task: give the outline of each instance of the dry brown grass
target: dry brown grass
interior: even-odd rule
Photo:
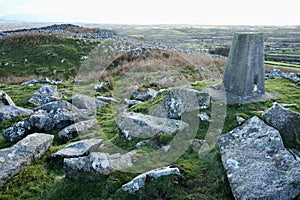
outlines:
[[[0,77],[0,83],[5,84],[20,84],[26,81],[27,81],[38,78],[36,75],[29,75],[31,76],[21,77],[12,76],[8,77]]]

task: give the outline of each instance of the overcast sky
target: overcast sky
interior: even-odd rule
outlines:
[[[185,24],[240,25],[300,25],[300,13],[298,4],[298,0],[286,0],[282,1],[272,0],[207,0],[146,0],[86,0],[82,1],[74,0],[0,0],[0,16],[16,14],[27,14],[39,16],[46,16],[49,20],[65,22],[90,22],[103,23],[136,24]]]

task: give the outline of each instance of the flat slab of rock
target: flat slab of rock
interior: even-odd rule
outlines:
[[[174,135],[178,132],[186,130],[189,126],[188,124],[182,121],[166,118],[157,117],[148,115],[140,114],[141,113],[127,112],[129,113],[125,113],[121,114],[117,120],[117,124],[119,129],[119,133],[126,138],[130,139],[133,138],[145,138],[152,137],[161,133],[166,133],[170,135]]]
[[[71,99],[70,97],[69,102],[76,106],[77,108],[82,109],[95,110],[100,109],[106,106],[106,103],[102,101],[92,97],[84,95],[79,94],[75,94]]]
[[[64,165],[66,170],[66,174],[68,178],[76,180],[86,180],[90,181],[101,180],[114,171],[118,170],[125,169],[133,165],[131,157],[136,152],[132,151],[122,155],[118,153],[110,155],[106,153],[98,152],[91,152],[88,156],[76,158],[64,158]]]
[[[276,103],[274,103],[274,105],[263,113],[263,117],[267,124],[277,129],[280,133],[284,143],[288,143],[294,145],[294,146],[299,145],[300,145],[300,113],[294,112],[281,106],[280,104]]]
[[[257,117],[253,117],[247,121],[241,126],[226,134],[219,136],[218,141],[217,140],[222,156],[222,162],[225,168],[230,185],[235,199],[271,199],[273,200],[292,199],[300,194],[300,164],[296,159],[284,146],[279,132],[275,129],[267,125]]]
[[[52,85],[46,85],[40,87],[37,92],[35,92],[29,100],[28,102],[36,106],[39,106],[52,101],[59,100],[63,97],[57,90],[57,87]]]
[[[155,169],[144,173],[136,177],[129,182],[121,186],[123,191],[128,191],[129,193],[133,193],[139,190],[144,186],[147,179],[148,178],[152,178],[156,179],[162,176],[165,176],[175,174],[180,174],[180,172],[178,168],[176,167],[162,167],[164,168]]]
[[[8,180],[17,174],[28,165],[30,165],[34,160],[38,159],[43,156],[48,149],[52,143],[54,136],[52,135],[37,133],[35,133],[28,136],[13,146],[9,148],[1,149],[0,152],[0,187],[4,185]]]
[[[3,106],[1,107],[0,108],[0,119],[5,120],[10,120],[15,117],[20,116],[29,115],[33,113],[33,111],[29,109],[24,108],[16,106]]]
[[[69,141],[77,137],[81,134],[82,134],[86,133],[90,131],[94,128],[99,127],[99,124],[96,118],[95,118],[84,121],[81,121],[79,122],[66,127],[60,131],[59,130],[58,136],[60,141],[63,142]]]
[[[63,162],[64,157],[65,158],[72,158],[76,157],[87,156],[91,152],[97,150],[97,148],[101,145],[103,140],[99,139],[87,139],[85,140],[84,140],[72,143],[63,148],[55,153],[51,154],[51,158]]]
[[[188,112],[194,111],[200,109],[205,109],[209,107],[210,105],[210,97],[208,93],[199,92],[199,91],[188,88],[182,87],[175,87],[177,88],[172,88],[167,94],[162,104],[157,110],[155,113],[155,116],[163,117],[167,117],[173,119],[177,119],[181,117],[183,113]]]

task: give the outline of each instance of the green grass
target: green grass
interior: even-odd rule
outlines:
[[[280,67],[293,70],[300,71],[300,65],[296,64],[286,63],[281,62],[269,61],[265,61],[265,64],[271,65],[275,67],[278,67],[276,66]]]
[[[22,35],[12,36],[0,41],[0,77],[22,77],[30,75],[54,77],[65,78],[74,77],[78,71],[81,61],[81,57],[89,54],[91,50],[95,48],[100,41],[85,40],[83,39],[76,39],[59,35],[41,35],[37,34],[35,35]],[[8,66],[4,65],[8,62]]]

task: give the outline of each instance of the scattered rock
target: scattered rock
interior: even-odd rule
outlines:
[[[33,112],[32,110],[16,106],[4,106],[0,107],[0,119],[5,120],[10,120],[15,117],[20,116],[24,116],[32,114]]]
[[[87,156],[91,152],[96,151],[99,146],[101,145],[102,141],[101,139],[85,139],[87,140],[83,140],[76,142],[72,143],[63,148],[55,153],[51,154],[51,158],[60,162],[61,163],[62,163],[64,158],[72,158],[76,157]]]
[[[122,155],[118,153],[116,154],[110,155],[106,153],[96,152],[91,152],[88,156],[76,158],[64,158],[64,165],[66,170],[66,174],[68,178],[75,180],[81,179],[83,180],[90,181],[103,180],[108,175],[112,172],[118,170],[125,169],[132,166],[132,161],[131,156],[136,153],[133,151]]]
[[[144,173],[136,177],[129,182],[121,186],[123,191],[127,191],[130,193],[134,193],[138,191],[142,188],[143,188],[147,180],[149,180],[149,178],[153,178],[156,179],[162,176],[165,176],[175,174],[177,175],[181,173],[177,167],[172,167],[168,166],[170,167],[165,167],[157,169],[152,170]]]
[[[28,102],[36,106],[39,106],[49,102],[61,99],[63,96],[57,91],[57,87],[52,85],[45,85],[47,86],[42,86],[37,90],[39,91],[35,92],[29,100]]]
[[[28,81],[21,83],[22,86],[26,86],[33,85],[39,83],[50,83],[50,80],[46,77],[44,78],[39,78]]]
[[[135,145],[135,148],[140,148],[150,143],[150,140],[143,140],[139,142]]]
[[[226,134],[219,136],[218,141],[217,141],[221,152],[222,162],[225,168],[230,185],[235,199],[270,199],[275,200],[288,199],[292,199],[300,194],[300,164],[288,150],[283,145],[279,132],[275,129],[267,125],[257,117],[253,117],[246,122],[241,126]]]
[[[158,93],[156,90],[149,88],[144,92],[134,91],[131,96],[132,99],[142,101],[146,101],[152,99],[156,97]]]
[[[79,122],[66,127],[60,131],[59,130],[58,137],[61,143],[64,143],[79,136],[81,134],[82,134],[86,133],[96,127],[99,127],[99,124],[96,118],[95,118],[88,120]]]
[[[270,70],[267,74],[266,72],[265,78],[268,80],[269,79],[281,78],[285,78],[290,80],[296,83],[300,82],[300,77],[298,73],[290,73],[282,72],[278,69],[274,69]]]
[[[183,113],[188,112],[190,112],[199,109],[205,109],[209,107],[210,105],[210,97],[208,93],[202,93],[196,90],[191,89],[183,87],[178,87],[176,88],[172,88],[167,94],[162,104],[158,109],[155,114],[155,116],[163,117],[167,117],[173,119],[177,119],[181,117]]]
[[[124,102],[127,104],[128,108],[129,108],[140,103],[142,103],[142,101],[136,100],[130,100],[126,98],[125,97]]]
[[[9,148],[1,149],[0,152],[0,187],[4,185],[8,180],[17,174],[27,166],[34,162],[36,160],[43,156],[48,149],[52,143],[54,136],[47,134],[35,133],[28,136],[13,146]]]
[[[186,130],[188,128],[188,124],[182,121],[178,120],[171,119],[158,117],[130,112],[126,113],[121,114],[117,120],[117,124],[119,129],[119,133],[123,136],[128,139],[135,138],[143,138],[152,137],[158,134],[162,133],[166,133],[170,135],[174,135],[178,132]]]
[[[92,97],[79,94],[74,95],[69,101],[70,102],[78,108],[81,109],[88,109],[94,111],[98,109],[102,108],[106,106],[106,103],[97,99]]]
[[[78,108],[70,103],[66,101],[62,100],[60,101],[56,101],[47,103],[35,108],[34,111],[43,110],[48,112],[49,113],[51,111],[56,111],[58,109],[65,109],[69,111],[74,111],[78,110]]]
[[[275,128],[279,131],[284,142],[285,143],[296,145],[300,145],[300,113],[294,112],[281,106],[280,104],[276,103],[274,103],[272,107],[265,111],[262,115],[267,124]]]
[[[239,125],[240,125],[246,120],[244,118],[240,116],[236,116],[236,119]]]
[[[117,104],[121,102],[117,100],[116,99],[111,97],[97,96],[96,98],[101,101],[108,103],[117,103]]]

